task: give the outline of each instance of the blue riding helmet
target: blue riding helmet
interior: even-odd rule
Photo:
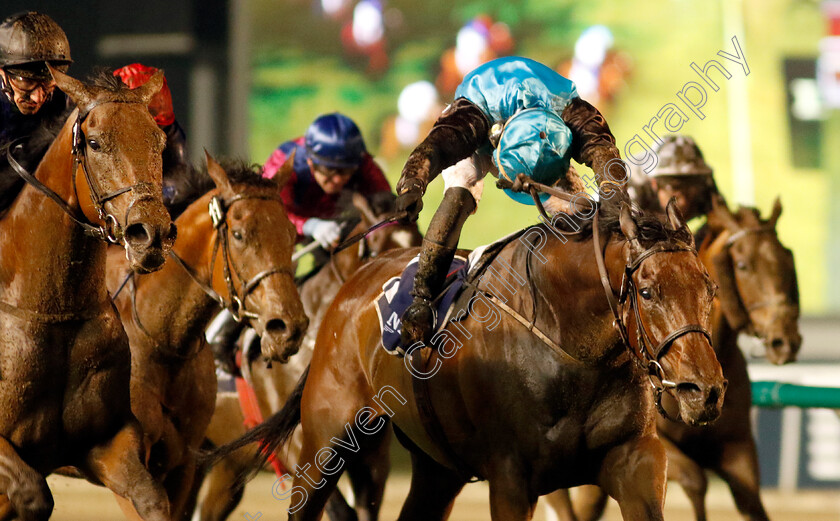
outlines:
[[[541,108],[529,108],[514,114],[505,124],[497,146],[493,154],[493,158],[501,176],[514,180],[519,173],[523,173],[540,183],[550,185],[566,175],[569,167],[569,150],[572,140],[571,131],[557,114],[552,111]],[[534,205],[534,201],[530,194],[513,192],[505,188],[506,194],[519,203]],[[541,194],[540,198],[544,203],[548,198],[549,194]]]
[[[356,124],[349,118],[339,113],[333,113],[320,116],[310,125],[305,134],[304,142],[308,157],[315,163],[330,168],[352,168],[360,165],[366,152],[366,148],[360,131]]]

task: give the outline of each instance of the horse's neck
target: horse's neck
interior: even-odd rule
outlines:
[[[614,319],[603,288],[595,259],[595,252],[592,239],[562,243],[554,238],[542,251],[546,262],[541,262],[539,257],[520,244],[513,252],[513,264],[534,290],[525,293],[528,297],[518,305],[530,320],[535,298],[537,316],[536,325],[571,354],[582,359],[597,360],[605,356],[618,338],[610,324]],[[623,241],[609,241],[604,254],[606,267],[612,286],[617,292],[625,264]],[[526,272],[526,262],[530,265]]]
[[[169,259],[161,270],[142,276],[138,286],[136,301],[140,308],[149,307],[149,312],[140,314],[145,328],[161,333],[156,338],[166,336],[173,347],[181,344],[203,330],[218,310],[218,304],[195,282],[190,274],[175,261]],[[187,266],[193,270],[199,280],[209,285],[211,278],[210,267],[214,242],[217,236],[206,208],[213,193],[209,193],[190,205],[177,219],[178,239],[173,250]],[[216,266],[224,262],[220,249],[216,256]],[[160,309],[167,310],[160,314]]]
[[[104,280],[105,256],[105,244],[97,239],[84,235],[83,230],[52,200],[28,183],[0,222],[0,298],[7,303],[26,309],[48,312],[64,313],[104,301],[107,296]],[[75,165],[71,151],[72,117],[66,124],[47,151],[35,173],[35,177],[52,190],[81,215],[73,184],[73,169]]]

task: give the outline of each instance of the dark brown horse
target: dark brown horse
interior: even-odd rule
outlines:
[[[144,520],[169,520],[167,496],[143,466],[141,430],[130,409],[129,388],[130,355],[128,341],[105,286],[106,241],[121,242],[132,269],[142,273],[160,269],[175,237],[174,227],[161,199],[161,155],[166,139],[150,115],[147,104],[163,83],[160,72],[142,87],[132,91],[112,81],[95,86],[85,84],[54,70],[56,83],[78,106],[66,123],[29,181],[0,224],[0,418],[0,490],[7,499],[0,518],[48,519],[54,503],[44,477],[61,466],[75,466],[91,481],[101,483],[129,501]]]
[[[747,519],[757,521],[768,519],[760,498],[758,461],[750,420],[751,390],[744,357],[737,343],[738,333],[744,332],[760,338],[765,346],[768,359],[777,365],[794,361],[802,340],[798,330],[799,298],[792,252],[781,244],[776,233],[776,224],[783,208],[777,199],[769,219],[762,220],[757,209],[741,207],[735,215],[721,202],[716,201],[708,220],[710,231],[699,251],[699,256],[721,287],[713,316],[715,350],[729,384],[721,416],[714,424],[703,427],[691,427],[662,418],[658,419],[658,429],[667,451],[669,462],[669,478],[678,481],[690,499],[698,521],[706,520],[704,499],[707,487],[706,469],[712,470],[728,483],[739,512]],[[574,504],[576,515],[571,515],[564,490],[547,497],[561,520],[594,520],[601,516],[607,497],[594,486],[577,491]]]
[[[710,422],[719,415],[726,384],[708,338],[714,286],[692,247],[693,238],[669,205],[669,228],[651,218],[633,217],[627,205],[609,204],[603,207],[600,226],[584,223],[582,239],[557,239],[546,224],[531,228],[496,255],[486,276],[474,283],[474,294],[452,322],[431,340],[437,349],[412,349],[405,360],[388,355],[381,347],[379,325],[374,303],[384,282],[397,275],[417,250],[386,253],[358,270],[344,285],[329,308],[319,331],[311,366],[283,410],[239,441],[219,451],[222,455],[245,442],[266,439],[281,444],[300,421],[303,428],[303,445],[292,492],[291,520],[317,520],[344,467],[376,451],[386,437],[383,430],[389,416],[402,442],[413,451],[412,486],[399,520],[445,520],[458,493],[472,475],[489,480],[491,512],[494,521],[531,520],[538,496],[572,484],[598,483],[619,501],[625,519],[661,520],[665,488],[665,452],[656,435],[654,405],[665,388],[677,397],[680,418],[694,424]],[[615,321],[626,325],[626,344],[613,326]],[[596,239],[600,233],[610,237],[606,245]],[[617,305],[618,321],[609,303]]]
[[[132,408],[143,429],[149,467],[154,477],[164,485],[171,502],[173,519],[181,519],[196,467],[195,455],[203,440],[214,409],[216,390],[215,368],[212,353],[205,348],[204,329],[222,304],[241,316],[262,334],[263,353],[268,358],[281,360],[286,352],[297,348],[308,325],[295,285],[291,259],[296,233],[285,212],[278,192],[291,175],[291,165],[284,165],[274,180],[266,180],[244,164],[224,169],[208,155],[206,170],[217,187],[195,200],[176,220],[179,236],[173,251],[174,260],[156,273],[135,278],[135,284],[121,293],[118,305],[130,342],[132,354],[131,392]],[[108,260],[109,288],[116,292],[128,269],[120,251],[111,250]]]
[[[292,393],[299,379],[310,363],[317,333],[327,309],[344,281],[365,263],[390,249],[419,246],[423,239],[416,225],[402,225],[394,224],[375,230],[358,243],[335,254],[319,272],[304,282],[299,289],[305,312],[312,320],[299,352],[286,363],[269,368],[261,364],[251,365],[249,377],[259,402],[263,417],[267,417],[277,411]],[[206,478],[207,487],[199,503],[197,519],[203,521],[222,521],[236,508],[244,491],[236,486],[236,477],[246,470],[256,454],[256,447],[249,447],[227,457],[212,468]],[[349,470],[356,494],[356,506],[360,520],[373,519],[368,511],[377,507],[388,471],[388,457],[386,449],[382,458],[371,458],[371,466],[359,465]],[[236,396],[221,394],[217,397],[215,413],[207,433],[208,440],[218,447],[245,434],[244,419]],[[385,214],[376,214],[363,197],[357,194],[352,203],[363,219],[349,235],[360,233],[384,218]],[[302,439],[297,433],[288,452],[281,455],[285,466],[292,469],[297,462]],[[342,508],[339,501],[335,508]]]

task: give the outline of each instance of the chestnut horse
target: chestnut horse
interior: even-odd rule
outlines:
[[[122,243],[131,268],[139,273],[160,269],[175,237],[175,229],[162,201],[161,156],[166,137],[150,116],[147,104],[163,83],[160,71],[144,86],[132,91],[110,77],[90,86],[52,69],[57,86],[77,105],[33,175],[18,172],[29,181],[0,224],[0,412],[0,492],[6,496],[0,519],[47,520],[54,504],[44,476],[63,466],[76,466],[88,479],[103,484],[130,502],[144,520],[169,520],[167,496],[143,465],[141,429],[131,412],[128,381],[131,362],[128,341],[105,286],[106,241]]]
[[[729,486],[738,509],[745,519],[756,521],[768,519],[760,498],[758,461],[750,417],[751,388],[744,357],[737,343],[738,333],[744,332],[761,339],[765,345],[767,357],[772,363],[781,365],[795,360],[802,340],[798,330],[799,300],[793,254],[778,239],[775,226],[783,208],[777,198],[769,219],[763,220],[756,209],[742,207],[733,215],[723,202],[715,201],[708,219],[710,231],[697,253],[721,288],[713,314],[714,348],[729,384],[721,416],[714,424],[703,427],[691,427],[662,418],[658,419],[658,428],[669,458],[669,478],[678,481],[688,496],[698,521],[706,520],[704,499],[707,487],[706,468],[715,471]],[[575,516],[570,513],[564,490],[546,497],[562,521],[593,520],[601,517],[607,497],[595,487],[584,487],[577,492],[574,503]]]
[[[176,220],[180,234],[171,255],[175,258],[157,273],[134,278],[134,283],[119,295],[118,308],[130,340],[132,355],[131,389],[132,409],[143,429],[149,467],[154,477],[165,487],[171,503],[173,519],[181,519],[195,473],[197,451],[202,442],[214,408],[216,389],[215,367],[212,353],[205,346],[204,329],[222,304],[256,328],[262,336],[263,353],[268,358],[280,360],[286,352],[297,348],[308,325],[295,285],[291,259],[296,233],[284,209],[279,192],[292,173],[290,164],[284,165],[274,180],[266,180],[245,164],[225,169],[207,155],[207,172],[217,187],[197,198]],[[108,259],[109,288],[115,293],[128,271],[123,254],[112,249]]]
[[[654,406],[665,391],[675,394],[681,419],[694,425],[712,421],[719,416],[726,384],[708,337],[714,285],[693,250],[693,237],[669,204],[669,227],[652,218],[633,214],[627,205],[610,202],[600,208],[601,222],[585,221],[578,240],[555,237],[548,224],[530,228],[495,255],[486,276],[470,284],[473,295],[448,326],[433,337],[434,350],[411,345],[406,360],[391,356],[382,349],[375,301],[384,282],[398,275],[417,249],[386,253],[361,268],[342,287],[325,315],[310,368],[282,410],[262,425],[216,453],[222,456],[250,441],[269,440],[273,449],[302,423],[303,445],[294,482],[290,520],[318,520],[344,466],[374,453],[386,438],[383,429],[389,416],[401,441],[412,450],[413,471],[410,491],[399,521],[446,519],[456,495],[473,475],[489,480],[492,520],[519,521],[531,519],[538,496],[573,484],[598,483],[619,501],[625,520],[661,520],[665,489],[665,452],[656,435]],[[600,233],[610,237],[604,246]]]
[[[319,272],[302,283],[299,289],[305,312],[312,319],[300,350],[288,363],[270,368],[260,364],[253,364],[250,369],[250,377],[264,418],[276,412],[288,398],[311,360],[316,335],[327,309],[344,281],[364,263],[390,249],[419,246],[423,238],[416,225],[393,224],[378,229],[367,235],[362,241],[335,254]],[[202,521],[222,521],[236,508],[245,490],[237,486],[236,477],[246,470],[256,454],[256,446],[230,455],[210,469],[206,479],[207,487],[199,503],[196,519]],[[350,469],[360,519],[365,519],[366,511],[374,509],[381,497],[389,465],[387,449],[381,458],[373,458],[370,467],[360,465]],[[216,409],[206,438],[217,447],[245,434],[244,420],[238,398],[229,394],[218,394],[216,402]],[[349,235],[360,233],[384,218],[386,213],[376,214],[362,195],[354,194],[353,204],[363,219]],[[280,456],[286,468],[294,468],[302,440],[299,434],[294,437],[290,450]],[[343,499],[336,498],[333,509],[344,509]],[[338,516],[347,514],[335,510],[330,513]]]

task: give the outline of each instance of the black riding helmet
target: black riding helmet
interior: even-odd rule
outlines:
[[[10,73],[34,79],[49,79],[51,75],[46,67],[47,63],[63,71],[72,63],[68,39],[59,25],[47,15],[33,11],[17,13],[5,19],[0,25],[0,66]]]

